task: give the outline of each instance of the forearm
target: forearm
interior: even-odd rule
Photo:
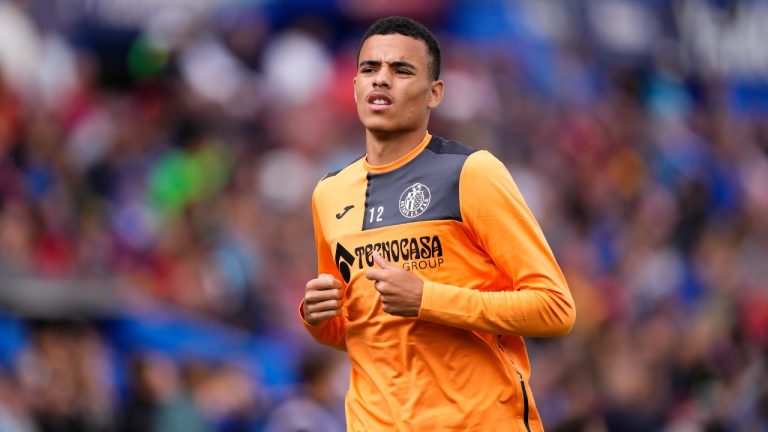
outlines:
[[[459,287],[431,282],[425,282],[419,319],[456,327],[507,335],[552,337],[565,335],[570,331],[575,320],[575,309],[573,300],[567,287],[537,288],[530,288],[514,291],[485,292]]]

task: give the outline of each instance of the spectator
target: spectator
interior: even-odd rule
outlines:
[[[270,415],[265,427],[265,432],[340,432],[346,430],[343,415],[343,402],[334,391],[338,386],[332,381],[337,379],[338,360],[334,354],[323,351],[319,351],[313,354],[306,355],[300,364],[300,385],[297,393],[291,396],[275,408]]]

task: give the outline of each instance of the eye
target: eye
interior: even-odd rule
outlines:
[[[401,75],[411,75],[413,74],[410,70],[406,69],[400,69],[396,71],[396,74]]]
[[[375,70],[371,67],[365,67],[360,69],[360,73],[366,74],[369,73],[373,73],[374,71]]]

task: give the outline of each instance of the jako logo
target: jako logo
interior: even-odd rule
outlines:
[[[337,243],[335,256],[334,259],[336,266],[345,282],[345,283],[349,283],[351,275],[351,267],[355,262],[355,257],[339,243]]]

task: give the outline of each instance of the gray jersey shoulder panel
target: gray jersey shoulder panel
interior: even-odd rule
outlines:
[[[369,174],[366,192],[366,203],[363,230],[367,230],[412,222],[436,220],[462,220],[459,199],[459,180],[462,168],[469,154],[476,150],[455,141],[449,141],[434,135],[432,140],[420,154],[407,164],[395,170],[381,174]]]

